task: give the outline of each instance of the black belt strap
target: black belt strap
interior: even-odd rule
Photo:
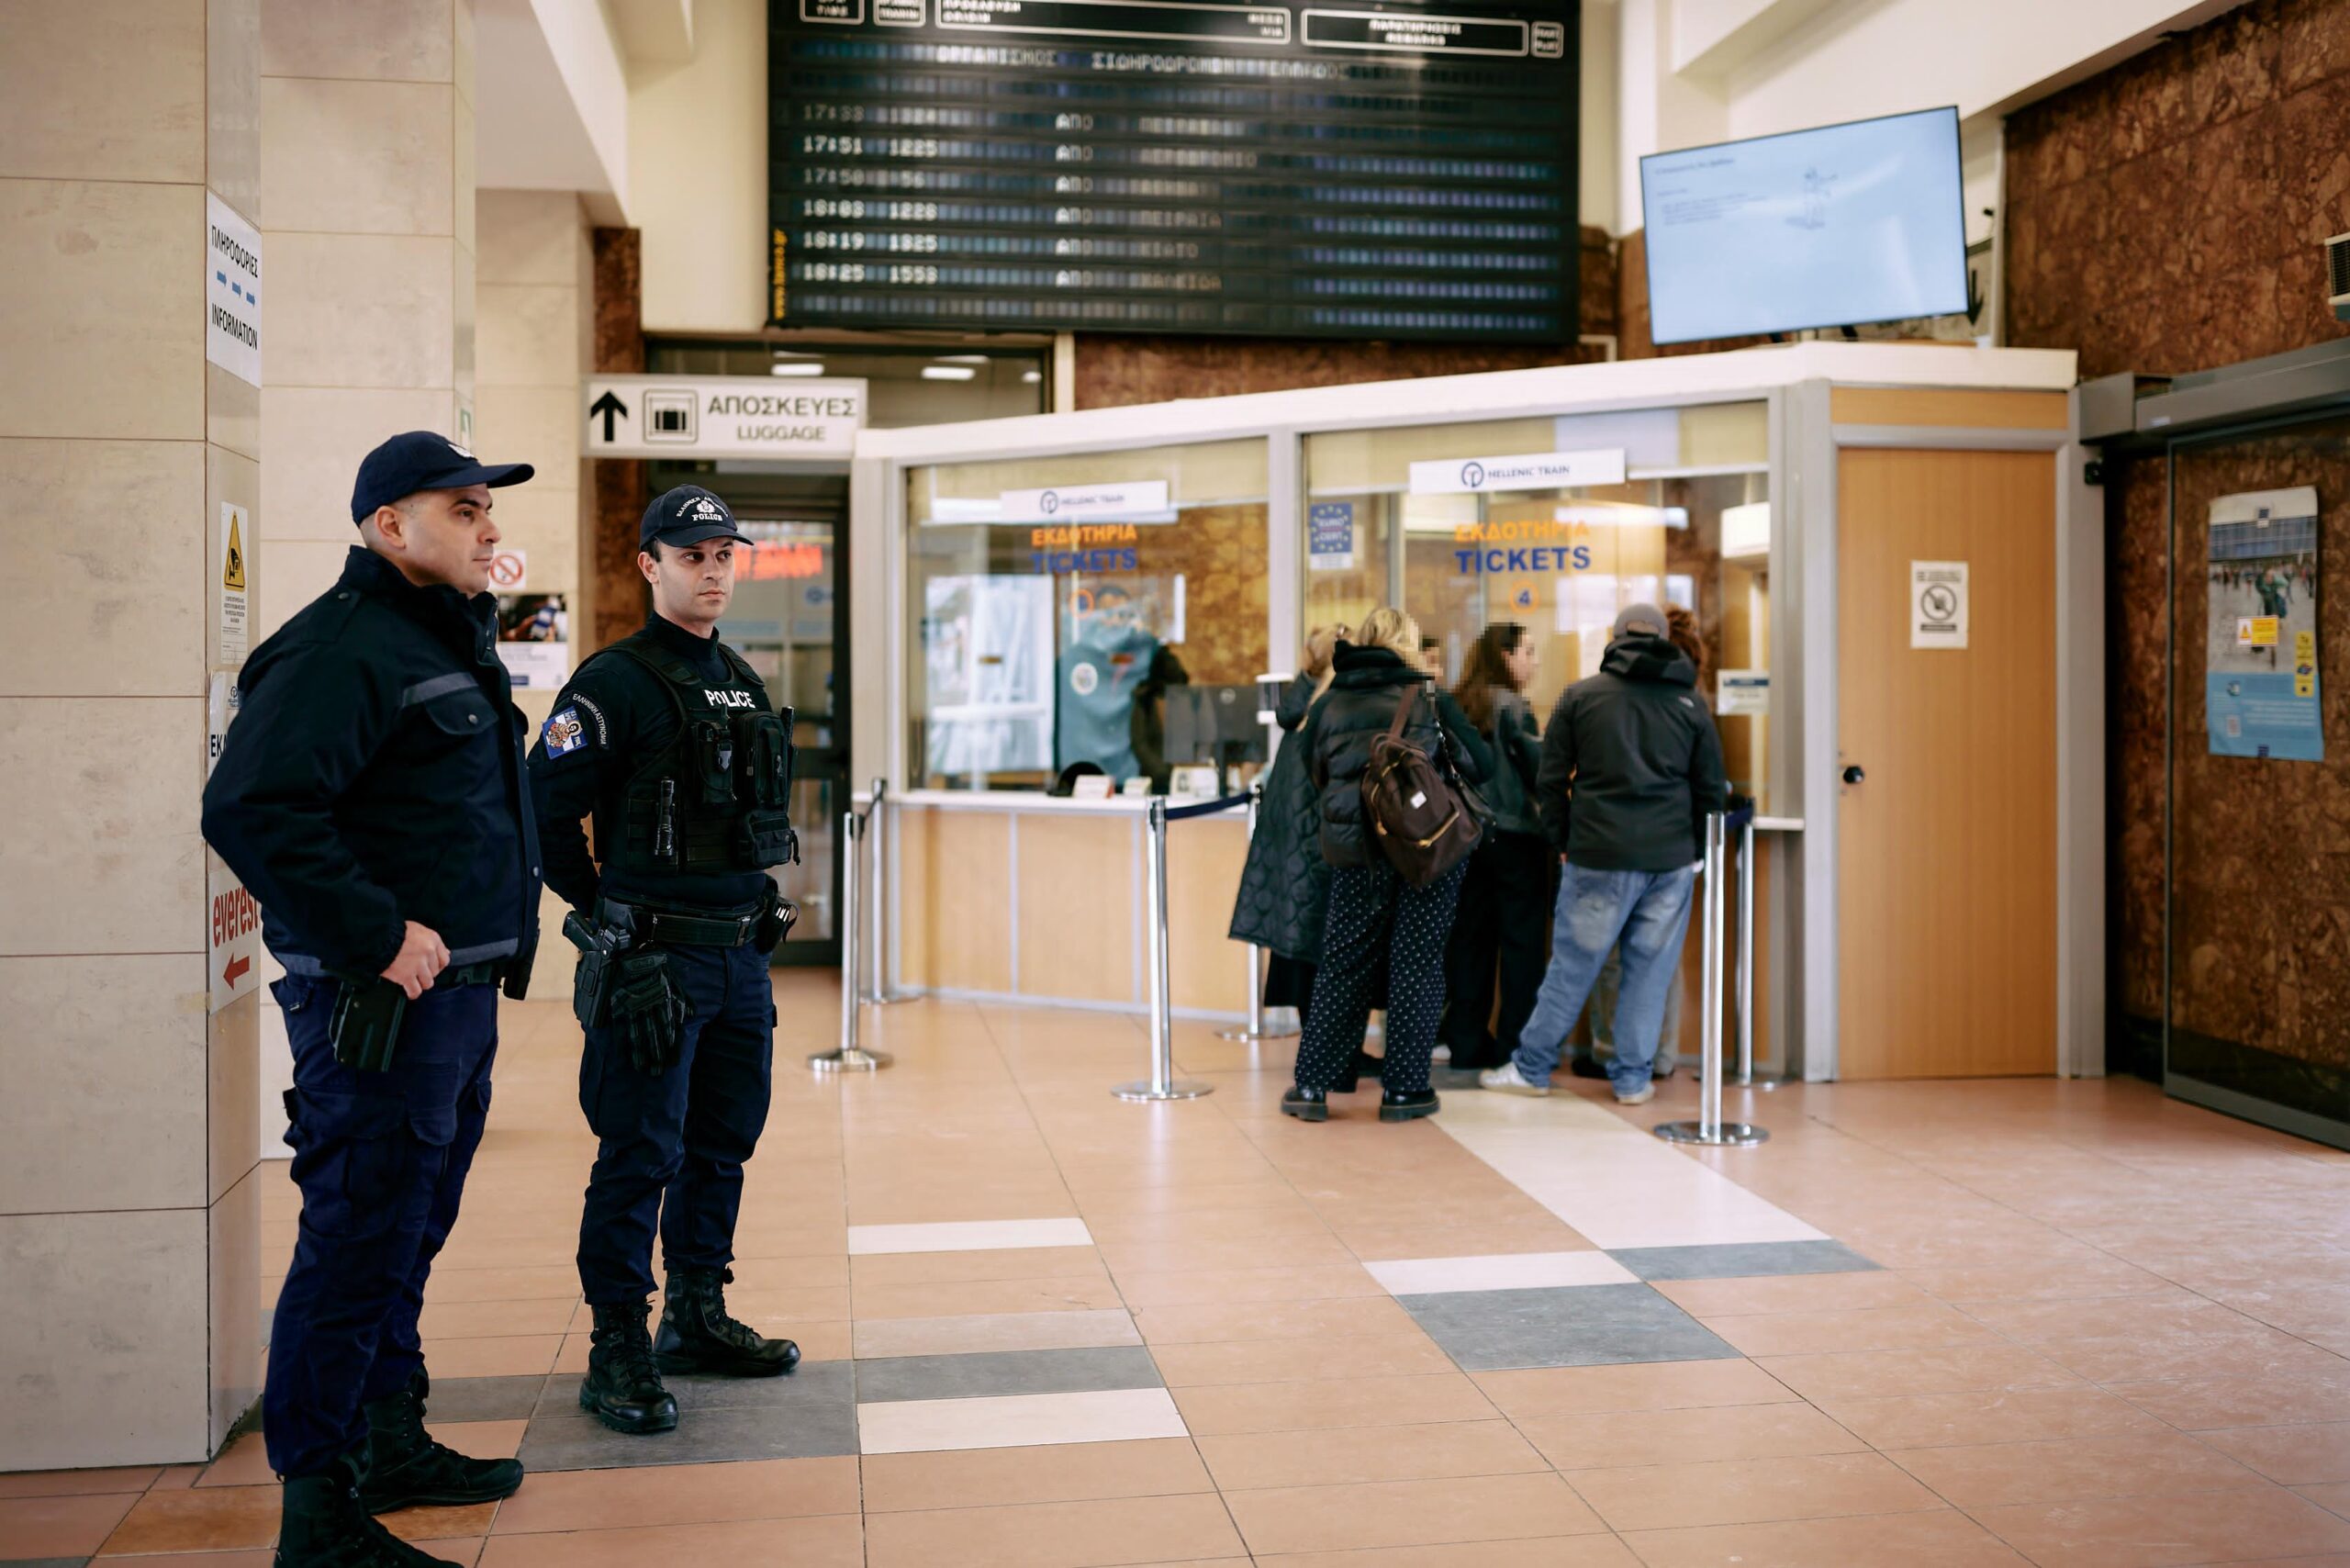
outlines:
[[[473,985],[498,983],[509,970],[510,959],[498,958],[465,965],[444,968],[434,979],[433,989],[449,990]]]
[[[643,904],[622,904],[608,900],[599,902],[599,921],[609,923],[610,911],[623,912],[638,943],[646,944],[730,948],[748,943],[760,915],[757,908],[737,914],[714,914],[664,909]]]

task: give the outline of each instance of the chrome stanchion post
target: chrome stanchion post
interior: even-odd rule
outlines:
[[[1728,825],[1722,813],[1713,812],[1707,817],[1701,932],[1703,1006],[1699,1119],[1662,1123],[1653,1131],[1667,1141],[1714,1146],[1748,1146],[1765,1140],[1768,1133],[1745,1122],[1726,1124],[1721,1120],[1723,1058],[1722,1019],[1724,1008],[1724,926],[1725,894],[1722,883]]]
[[[1201,1081],[1173,1079],[1168,947],[1167,841],[1168,821],[1166,798],[1154,795],[1147,801],[1146,865],[1148,977],[1150,989],[1150,1078],[1117,1085],[1113,1092],[1118,1098],[1130,1101],[1189,1100],[1210,1092],[1213,1086]]]
[[[841,821],[843,863],[839,928],[841,946],[841,989],[842,1002],[840,1044],[834,1051],[810,1055],[807,1065],[816,1072],[874,1070],[889,1065],[891,1058],[887,1053],[867,1051],[858,1045],[858,885],[861,874],[862,818],[853,810],[845,812]]]
[[[1751,811],[1747,812],[1740,828],[1737,873],[1737,935],[1735,992],[1739,1068],[1737,1085],[1746,1088],[1753,1087],[1753,1002],[1756,836]]]
[[[870,887],[867,895],[870,902],[869,929],[871,983],[865,999],[869,1005],[883,1006],[909,1000],[890,990],[889,929],[891,892],[890,875],[894,836],[890,825],[886,778],[877,776],[872,781],[870,794]]]
[[[1242,1028],[1218,1030],[1218,1038],[1253,1042],[1296,1034],[1295,1028],[1269,1029],[1263,1002],[1265,950],[1254,944],[1246,945],[1248,984],[1246,1024]],[[1258,829],[1264,784],[1260,780],[1251,784],[1247,801],[1247,835],[1252,844]]]

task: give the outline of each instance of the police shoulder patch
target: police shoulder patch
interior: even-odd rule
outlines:
[[[576,709],[573,707],[566,707],[552,714],[543,728],[543,741],[549,757],[560,756],[587,745],[585,730]]]

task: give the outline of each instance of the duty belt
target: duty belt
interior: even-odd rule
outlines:
[[[663,908],[643,903],[629,904],[599,898],[597,913],[599,924],[626,924],[638,943],[729,948],[748,943],[761,915],[759,905],[737,913],[718,913]]]

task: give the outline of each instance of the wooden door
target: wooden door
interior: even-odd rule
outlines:
[[[2056,850],[2054,455],[2045,453],[1869,449],[1840,454],[1838,525],[1840,1077],[1850,1079],[2046,1074],[2056,1070]],[[1913,560],[1969,563],[1969,630],[1965,649],[1912,649],[1909,584]],[[1841,781],[1857,766],[1863,782]]]

